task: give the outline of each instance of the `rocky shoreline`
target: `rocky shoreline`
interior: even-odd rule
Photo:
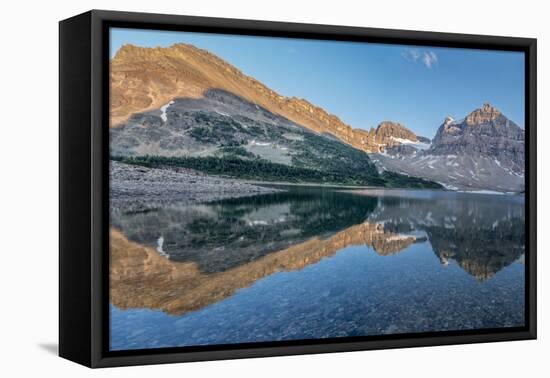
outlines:
[[[209,176],[190,169],[168,169],[151,168],[126,164],[114,161],[110,161],[110,205],[112,210],[135,211],[143,211],[176,202],[187,204],[193,204],[229,198],[234,198],[273,193],[279,190],[251,184],[241,180]]]

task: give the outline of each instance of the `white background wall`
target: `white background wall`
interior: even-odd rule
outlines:
[[[0,91],[2,106],[0,121],[0,202],[1,235],[0,264],[0,376],[11,377],[40,375],[125,377],[220,376],[226,377],[363,376],[453,377],[480,376],[512,377],[549,375],[550,326],[545,317],[549,312],[548,288],[550,275],[547,256],[549,222],[545,216],[550,208],[545,191],[549,186],[549,177],[545,171],[550,163],[548,113],[550,30],[545,1],[446,1],[400,0],[307,2],[298,0],[252,1],[239,0],[151,1],[83,0],[63,3],[14,0],[2,2]],[[530,341],[302,356],[98,370],[89,370],[54,356],[57,340],[58,152],[58,26],[56,22],[92,8],[331,24],[533,37],[539,38],[538,104],[539,144],[539,341]]]

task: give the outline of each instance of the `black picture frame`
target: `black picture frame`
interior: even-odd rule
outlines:
[[[409,347],[536,339],[536,59],[536,39],[336,26],[153,14],[93,10],[59,22],[59,128],[59,204],[59,356],[90,367],[99,367],[274,356]],[[109,57],[108,31],[110,27],[190,31],[198,32],[383,43],[497,50],[521,51],[525,53],[526,202],[526,318],[526,327],[499,329],[357,337],[296,341],[172,348],[112,352],[108,351],[108,266],[109,234],[108,167],[109,135],[108,131],[109,85],[108,71]]]

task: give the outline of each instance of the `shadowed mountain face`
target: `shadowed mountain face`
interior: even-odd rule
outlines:
[[[319,168],[319,164],[330,164],[329,159],[340,161],[340,169],[355,169],[371,173],[376,171],[367,155],[333,138],[319,135],[285,118],[229,92],[217,89],[204,91],[204,97],[199,99],[185,98],[175,99],[166,109],[144,113],[135,114],[123,125],[110,131],[111,141],[111,156],[138,156],[143,155],[166,156],[237,156],[243,159],[261,158],[274,163],[298,167]]]
[[[380,175],[367,154],[333,137],[317,134],[236,95],[219,89],[205,91],[204,97],[199,99],[185,98],[177,99],[161,110],[133,115],[124,125],[110,130],[111,157],[133,164],[175,165],[199,170],[215,175],[230,175],[239,178],[275,181],[314,182],[386,186],[439,188],[438,184],[410,177],[386,173]]]
[[[161,309],[169,314],[178,315],[197,310],[231,296],[238,290],[280,271],[297,271],[331,256],[350,246],[364,246],[380,256],[394,255],[415,244],[431,249],[444,270],[452,261],[480,281],[486,281],[502,269],[520,258],[524,252],[523,199],[516,197],[505,198],[430,192],[384,192],[369,191],[363,195],[312,189],[307,189],[241,199],[223,200],[202,205],[172,206],[143,213],[114,212],[111,233],[111,302],[119,308],[142,308]]]

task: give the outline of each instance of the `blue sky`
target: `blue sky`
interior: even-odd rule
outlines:
[[[432,138],[447,115],[460,119],[487,101],[519,125],[524,127],[524,54],[519,52],[503,52],[483,50],[442,48],[279,38],[125,29],[111,29],[111,57],[125,43],[146,47],[166,47],[176,43],[188,43],[212,52],[282,95],[303,98],[337,116],[352,127],[368,129],[385,120],[399,122],[420,135]]]

